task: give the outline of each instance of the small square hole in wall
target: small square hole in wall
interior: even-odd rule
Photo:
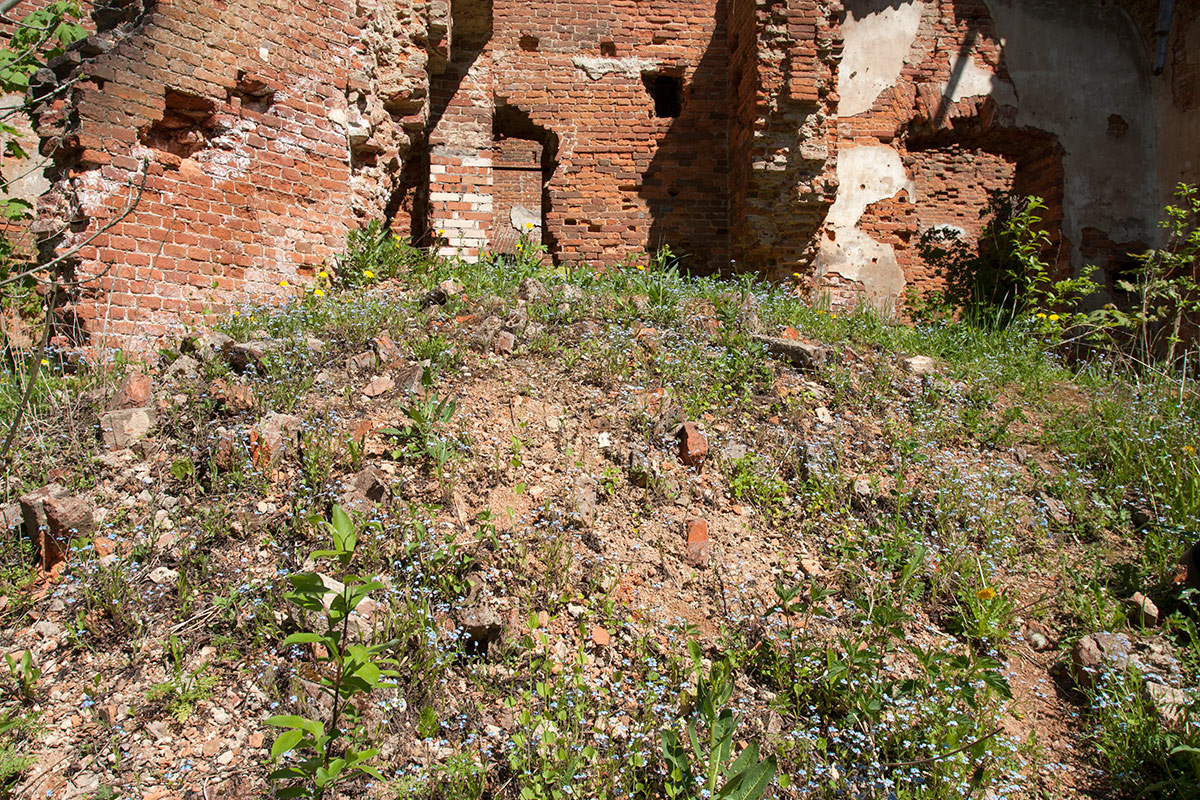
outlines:
[[[600,51],[603,57],[615,57],[617,53],[615,43],[610,41],[605,41],[600,43]]]
[[[658,73],[644,73],[642,77],[643,82],[654,103],[654,116],[661,118],[674,118],[680,116],[682,108],[683,82],[682,77]]]

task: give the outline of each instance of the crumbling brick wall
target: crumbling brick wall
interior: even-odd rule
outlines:
[[[390,199],[387,176],[398,174],[408,138],[403,118],[424,107],[424,63],[401,54],[387,63],[371,41],[405,31],[416,39],[425,24],[413,10],[379,2],[368,20],[350,0],[265,0],[250,8],[198,0],[132,6],[74,54],[81,63],[74,70],[45,77],[35,92],[51,92],[59,81],[75,82],[67,95],[51,94],[40,115],[40,132],[46,141],[64,141],[53,154],[56,180],[42,227],[59,233],[57,252],[75,252],[73,276],[79,283],[62,317],[74,323],[72,335],[92,345],[142,349],[206,315],[243,302],[280,297],[285,280],[295,293],[313,271],[340,251],[345,232],[356,216],[379,216]]]
[[[844,0],[764,0],[670,0],[666,3],[487,0],[262,0],[250,7],[197,0],[104,0],[96,35],[34,84],[45,97],[40,130],[54,160],[54,189],[46,199],[44,229],[58,231],[57,253],[71,252],[79,285],[62,314],[80,340],[135,349],[236,302],[280,298],[335,256],[349,227],[382,216],[395,232],[451,255],[474,258],[487,249],[507,251],[525,230],[559,261],[609,264],[668,244],[695,271],[750,269],[778,279],[799,272],[840,306],[867,300],[894,308],[907,290],[938,285],[915,251],[917,236],[932,226],[954,226],[973,238],[990,191],[1009,189],[1046,198],[1053,262],[1065,270],[1086,258],[1105,265],[1134,245],[1153,219],[1132,206],[1092,219],[1123,194],[1096,169],[1079,166],[1088,148],[1145,156],[1154,123],[1135,101],[1154,41],[1155,0],[1125,0],[1131,28],[1147,36],[1143,55],[1129,53],[1119,19],[1102,33],[1120,50],[1103,67],[1122,84],[1106,126],[1071,126],[1045,112],[1052,69],[1028,61],[1043,49],[1039,14],[1062,26],[1059,5],[985,0]],[[1182,142],[1196,123],[1196,11],[1180,11],[1170,53],[1158,130]],[[1194,173],[1199,159],[1158,149],[1159,176]],[[1015,70],[998,20],[1030,41]],[[1017,97],[1017,78],[1032,82],[1043,97],[1032,111]],[[145,170],[145,188],[135,208],[107,230],[136,189]],[[1077,40],[1072,58],[1091,56]]]

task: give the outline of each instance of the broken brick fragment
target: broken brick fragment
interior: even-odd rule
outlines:
[[[694,422],[686,422],[681,428],[679,434],[679,457],[684,464],[695,467],[701,466],[708,452],[707,438]]]

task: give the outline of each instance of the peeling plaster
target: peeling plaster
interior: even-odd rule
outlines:
[[[577,56],[572,59],[573,66],[587,74],[590,79],[598,80],[608,74],[615,74],[633,78],[641,77],[642,73],[656,68],[657,62],[649,59],[631,57],[623,58]]]
[[[842,26],[843,44],[842,60],[838,71],[839,117],[849,117],[868,111],[882,92],[897,83],[906,58],[916,39],[925,4],[917,0],[888,7],[869,13],[855,12],[855,7],[865,4],[850,0]]]
[[[837,197],[827,216],[826,234],[822,237],[816,263],[817,277],[833,272],[863,285],[867,302],[884,311],[892,310],[906,286],[904,275],[891,246],[877,241],[856,227],[869,205],[906,191],[911,201],[915,201],[915,182],[908,177],[897,150],[886,146],[862,146],[840,151],[838,162],[839,189]]]
[[[1016,106],[1018,99],[1012,84],[997,78],[993,72],[977,65],[972,55],[967,55],[965,63],[960,62],[957,54],[950,54],[948,64],[951,75],[962,69],[952,91],[947,97],[953,104],[969,97],[990,95],[997,104]]]
[[[1154,114],[1149,66],[1137,31],[1124,11],[1096,0],[1082,4],[1076,0],[986,0],[1003,42],[1007,68],[1021,102],[1017,106],[1017,125],[1054,133],[1064,150],[1064,233],[1071,244],[1074,266],[1082,265],[1078,249],[1084,227],[1096,227],[1116,241],[1157,241],[1160,237],[1154,223],[1159,214],[1155,181]],[[1108,116],[1119,115],[1130,125],[1120,138],[1108,134]]]

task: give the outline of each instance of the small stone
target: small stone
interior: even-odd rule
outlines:
[[[390,366],[404,360],[404,353],[393,341],[388,331],[381,331],[372,339],[372,347],[382,366]]]
[[[901,359],[901,365],[904,370],[911,375],[918,376],[923,376],[932,374],[936,372],[937,366],[936,360],[930,357],[918,355]]]
[[[386,376],[375,376],[362,390],[363,394],[368,397],[377,397],[391,391],[395,386],[395,382],[390,378]]]
[[[703,463],[708,451],[707,438],[694,422],[686,422],[680,430],[679,435],[680,442],[679,449],[679,456],[681,461],[688,466],[699,467]]]
[[[828,425],[834,424],[834,419],[828,408],[824,406],[820,406],[815,409],[814,413],[817,419],[821,424]]]
[[[401,391],[412,394],[421,390],[424,373],[424,368],[419,364],[407,364],[399,368],[397,372],[397,386]]]
[[[168,380],[191,380],[199,377],[200,371],[200,363],[191,357],[186,355],[182,355],[173,361],[171,365],[165,370],[164,375]]]
[[[865,477],[858,477],[853,484],[853,489],[856,495],[863,498],[868,498],[872,496],[873,492],[870,480]]]
[[[710,544],[706,522],[701,519],[689,519],[686,524],[686,560],[694,566],[702,568],[708,566],[710,551]]]
[[[518,288],[517,295],[518,299],[533,303],[545,301],[551,296],[543,284],[535,278],[528,277],[523,279]]]
[[[255,464],[261,468],[275,465],[293,443],[303,424],[301,420],[294,416],[272,412],[264,417],[250,433],[250,455]]]
[[[99,420],[101,438],[107,448],[114,450],[124,449],[148,435],[155,425],[157,412],[151,407],[115,410],[100,415]]]
[[[149,406],[152,390],[152,381],[150,377],[139,371],[135,371],[128,374],[118,388],[116,393],[108,407],[108,411],[114,411]]]
[[[591,628],[591,640],[599,647],[606,648],[610,645],[611,639],[610,633],[602,626],[596,625]]]
[[[386,479],[373,467],[367,467],[352,476],[351,483],[355,489],[374,502],[382,502],[390,493],[390,486]]]
[[[252,734],[248,737],[247,744],[251,749],[261,749],[265,742],[265,738],[263,734],[257,732]]]
[[[252,367],[258,369],[262,367],[265,360],[270,354],[281,350],[281,343],[271,339],[260,339],[241,343],[232,343],[225,347],[225,356],[227,361],[235,371],[240,372]]]
[[[824,570],[820,563],[817,559],[810,557],[801,557],[799,564],[801,571],[808,577],[813,578],[818,577],[824,574]]]
[[[573,483],[570,498],[570,504],[574,519],[583,529],[589,529],[594,525],[597,514],[598,491],[596,481],[590,476],[585,474],[577,477]]]
[[[1136,592],[1133,596],[1124,601],[1125,606],[1129,609],[1129,618],[1131,623],[1138,626],[1151,627],[1157,625],[1159,618],[1159,610],[1154,602],[1140,592]]]
[[[204,362],[210,361],[217,355],[224,352],[225,348],[233,344],[234,340],[224,333],[209,331],[204,331],[184,337],[180,345],[180,354],[193,355]]]
[[[178,578],[178,572],[162,565],[152,570],[149,575],[150,580],[155,584],[160,586],[174,584]]]
[[[377,356],[373,350],[368,350],[347,358],[346,370],[352,373],[358,373],[370,371],[375,368],[377,361]]]
[[[511,331],[503,330],[496,335],[493,346],[494,352],[500,355],[506,355],[510,354],[515,350],[516,342],[516,337]]]
[[[766,336],[762,335],[753,335],[752,339],[756,342],[766,345],[767,353],[771,356],[788,362],[798,369],[807,370],[813,370],[825,363],[828,357],[828,352],[826,348],[821,346],[807,343],[792,339]]]
[[[322,340],[307,334],[305,338],[305,345],[312,353],[320,354],[324,352],[326,348],[326,343]]]
[[[1187,693],[1180,689],[1151,681],[1146,681],[1143,686],[1143,693],[1147,701],[1151,703],[1161,724],[1168,728],[1174,728],[1180,725],[1186,711],[1191,705],[1191,701]]]
[[[43,570],[49,571],[66,559],[68,545],[72,539],[85,536],[93,530],[95,524],[93,507],[86,498],[72,495],[61,485],[53,483],[18,498],[26,533],[35,542]]]
[[[479,351],[485,352],[491,349],[493,343],[500,331],[503,324],[501,319],[496,316],[489,316],[478,325],[471,336],[471,347]]]

